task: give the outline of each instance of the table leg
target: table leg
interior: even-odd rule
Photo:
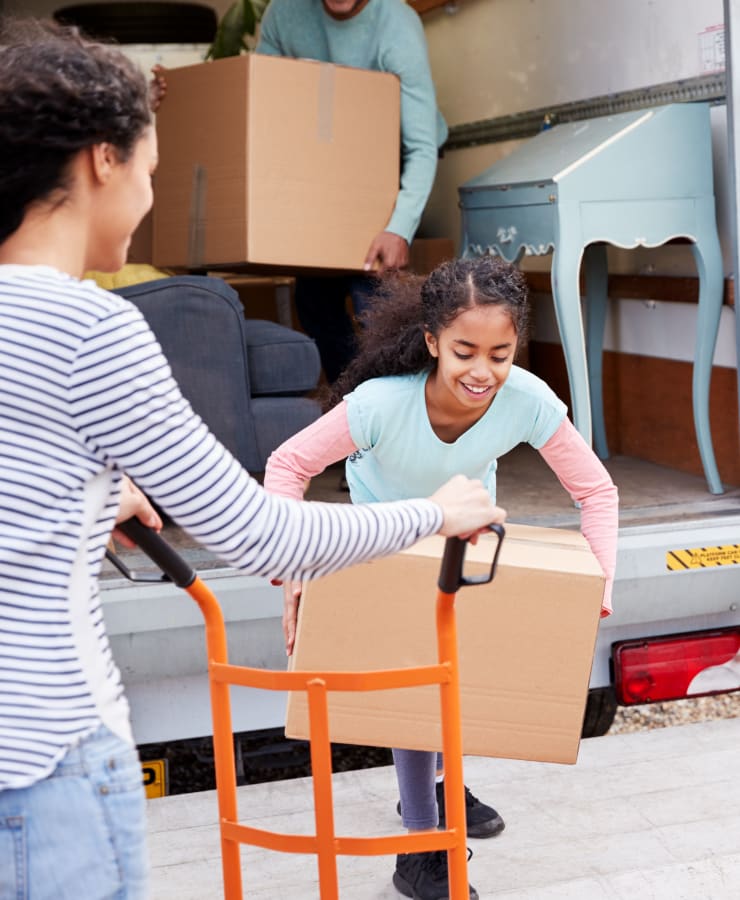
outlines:
[[[723,266],[720,247],[715,228],[711,228],[705,237],[698,237],[692,248],[698,272],[700,288],[697,315],[695,355],[692,382],[692,396],[695,432],[703,468],[710,492],[714,494],[724,493],[716,463],[712,442],[709,413],[709,401],[712,366],[720,319],[723,296]]]
[[[608,279],[607,246],[603,243],[590,244],[585,250],[584,261],[586,292],[586,340],[591,409],[593,423],[594,447],[597,454],[601,459],[608,459],[609,453],[605,429],[603,402],[603,350],[604,334],[608,304]]]
[[[582,247],[569,247],[566,242],[561,241],[553,253],[551,277],[553,300],[568,373],[572,404],[572,415],[575,426],[590,446],[592,438],[592,429],[587,364],[580,296],[579,273]]]

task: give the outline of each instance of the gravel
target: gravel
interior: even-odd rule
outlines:
[[[721,718],[740,717],[740,690],[735,693],[678,700],[669,702],[650,704],[632,707],[619,707],[608,734],[623,734],[658,728],[696,723]]]

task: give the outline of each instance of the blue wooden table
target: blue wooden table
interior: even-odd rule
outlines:
[[[523,256],[553,254],[551,276],[554,305],[567,368],[576,428],[604,459],[608,454],[603,411],[602,378],[603,339],[607,310],[607,244],[624,248],[655,247],[678,238],[690,241],[700,281],[692,387],[694,427],[706,480],[711,493],[723,493],[714,453],[709,422],[709,388],[723,295],[723,267],[715,216],[709,112],[707,103],[681,103],[554,126],[529,140],[517,150],[459,188],[463,227],[462,246],[464,255],[496,254],[517,263]],[[582,261],[586,284],[585,318],[582,314],[579,278]]]

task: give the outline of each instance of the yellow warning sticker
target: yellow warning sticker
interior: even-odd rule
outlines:
[[[148,799],[161,797],[167,795],[168,791],[168,768],[166,759],[144,761],[146,762],[141,762],[143,781],[145,788],[146,795]]]
[[[666,568],[671,571],[680,571],[734,565],[740,565],[740,544],[720,546],[670,550],[666,554]]]

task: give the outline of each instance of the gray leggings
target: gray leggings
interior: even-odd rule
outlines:
[[[442,768],[442,754],[431,751],[423,751],[392,749],[399,788],[403,824],[407,829],[418,830],[435,828],[438,823],[438,812],[435,785],[436,770]]]

